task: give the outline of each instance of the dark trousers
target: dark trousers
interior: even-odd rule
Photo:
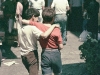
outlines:
[[[33,51],[28,53],[27,55],[21,56],[22,60],[23,63],[27,70],[28,70],[29,74],[30,75],[38,75],[39,64],[38,59],[38,54],[37,50],[35,50]]]
[[[82,7],[81,6],[79,7],[72,7],[71,10],[70,16],[71,18],[70,17],[71,25],[71,29],[77,31],[83,30],[82,29]]]
[[[91,15],[90,14],[90,18],[89,21],[87,25],[87,30],[92,33],[92,38],[97,39],[98,39],[98,13],[96,13]]]
[[[0,68],[1,66],[2,54],[1,49],[0,52]]]
[[[60,75],[62,71],[62,67],[61,54],[59,50],[57,49],[49,49],[51,50],[46,49],[42,51],[41,58],[41,62],[42,74],[45,75],[52,75],[52,71],[54,74],[55,75]]]

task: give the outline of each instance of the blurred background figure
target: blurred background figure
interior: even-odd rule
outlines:
[[[15,9],[16,5],[14,4],[14,0],[13,1],[9,0],[7,0],[3,2],[1,6],[1,7],[3,11],[5,23],[4,25],[5,25],[4,29],[5,27],[5,31],[7,34],[11,33],[11,32],[13,28],[15,16]]]
[[[45,0],[45,5],[46,7],[50,7],[52,3],[53,0]]]
[[[0,0],[0,10],[1,8],[2,3],[6,0]]]
[[[54,8],[56,13],[55,16],[55,21],[53,22],[58,23],[59,23],[61,28],[61,30],[63,41],[63,45],[66,45],[67,37],[66,38],[67,34],[66,35],[67,32],[66,27],[67,21],[67,17],[66,13],[69,9],[69,7],[68,0],[53,0],[52,5],[51,3],[51,8]]]
[[[87,30],[92,33],[92,38],[97,39],[98,37],[98,19],[99,7],[99,3],[95,0],[90,0],[90,2],[88,4],[87,8],[87,12],[89,16],[89,18],[90,18],[87,26]]]
[[[30,6],[29,4],[30,8],[34,8],[38,10],[40,12],[39,21],[40,22],[42,23],[43,22],[42,15],[42,11],[45,7],[45,1],[43,0],[29,0],[29,2]]]
[[[23,10],[23,0],[18,0],[16,8],[16,19],[19,19],[20,23],[21,25],[22,23],[21,22]]]
[[[22,6],[23,5],[22,17],[23,19],[27,18],[25,16],[25,11],[29,8],[29,4],[28,0],[23,0]]]
[[[70,24],[71,30],[76,31],[81,31],[82,29],[82,16],[83,6],[84,0],[69,0],[70,8],[70,18],[71,16],[70,20]]]

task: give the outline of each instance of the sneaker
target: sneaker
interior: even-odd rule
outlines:
[[[6,61],[6,57],[2,57],[1,61],[3,62],[5,59]]]

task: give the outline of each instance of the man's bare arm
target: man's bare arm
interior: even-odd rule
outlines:
[[[63,49],[63,44],[59,44],[59,50]]]
[[[47,38],[53,30],[56,26],[57,27],[60,28],[59,24],[55,24],[51,26],[48,30],[43,33],[42,33],[40,37],[45,38]],[[29,20],[27,20],[23,19],[22,22],[24,24],[29,24]]]
[[[22,19],[22,23],[25,24],[29,24],[29,21],[31,20],[28,20]]]
[[[48,37],[51,33],[55,27],[59,27],[59,25],[55,24],[56,25],[52,25],[48,30],[43,33],[42,33],[40,37],[44,38],[44,39]]]

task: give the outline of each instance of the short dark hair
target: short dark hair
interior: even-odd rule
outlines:
[[[55,15],[55,12],[53,8],[47,7],[43,10],[42,15],[44,24],[45,23],[51,22],[53,19]]]
[[[31,19],[34,14],[34,17],[36,17],[40,16],[40,14],[38,10],[34,8],[30,8],[26,10],[25,13],[26,19]]]

